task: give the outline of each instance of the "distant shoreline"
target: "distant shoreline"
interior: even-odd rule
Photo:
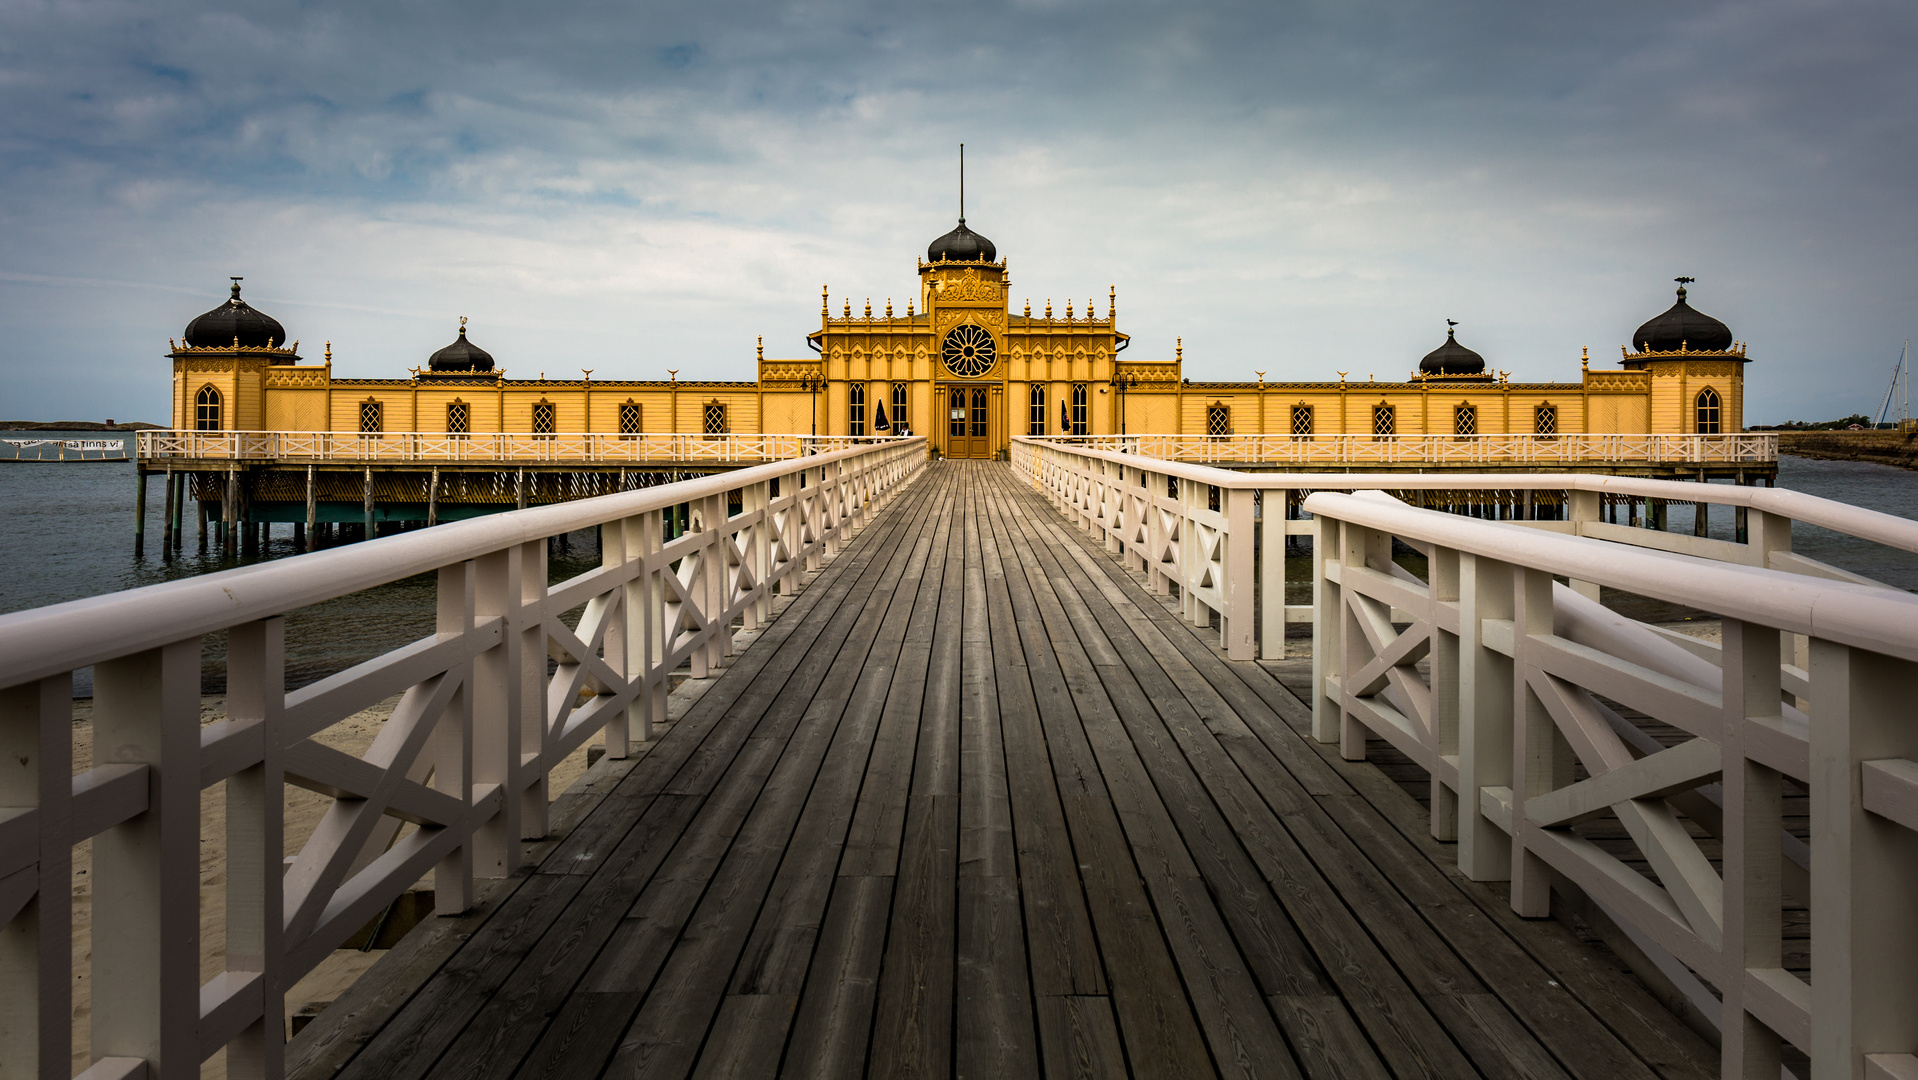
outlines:
[[[1853,460],[1887,465],[1918,472],[1918,433],[1879,431],[1780,432],[1779,453],[1806,458],[1828,460]]]
[[[106,423],[95,421],[74,421],[40,422],[17,420],[0,420],[0,431],[134,431],[163,429],[162,425],[143,422]]]

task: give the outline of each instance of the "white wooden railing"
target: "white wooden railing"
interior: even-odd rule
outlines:
[[[214,459],[299,462],[564,463],[687,462],[737,463],[788,460],[809,452],[820,453],[893,441],[893,437],[810,436],[789,434],[605,433],[558,433],[544,436],[525,432],[454,434],[439,432],[336,432],[150,430],[138,432],[137,457],[143,461]]]
[[[0,617],[0,1077],[66,1077],[73,1038],[72,849],[92,839],[91,1077],[188,1077],[224,1048],[230,1075],[280,1075],[285,989],[428,872],[440,912],[469,907],[475,879],[512,874],[523,840],[546,833],[549,771],[600,731],[609,755],[622,758],[662,715],[674,669],[699,677],[731,651],[735,621],[751,629],[769,616],[775,592],[790,592],[925,465],[925,440],[917,437],[846,449],[669,485],[467,521],[251,567]],[[285,686],[283,613],[429,571],[439,575],[436,634],[291,693]],[[224,971],[200,979],[201,792],[225,785],[227,918]],[[558,585],[547,585],[546,538],[594,526],[602,531],[602,566]],[[363,760],[313,739],[342,718],[397,694],[403,697]],[[287,784],[335,798],[306,846],[282,859],[282,805]],[[202,640],[227,633],[226,720],[200,725]],[[75,670],[93,669],[93,767],[74,773],[72,684]],[[691,531],[672,537],[666,531],[677,504],[690,504]],[[573,626],[561,616],[584,605]]]
[[[1165,594],[1177,588],[1185,616],[1204,626],[1217,614],[1224,646],[1233,659],[1282,658],[1286,624],[1312,622],[1311,605],[1286,605],[1285,544],[1254,538],[1315,535],[1311,520],[1286,520],[1283,510],[1311,491],[1425,490],[1517,496],[1523,517],[1524,492],[1552,492],[1560,519],[1525,522],[1533,528],[1840,580],[1867,580],[1792,552],[1791,523],[1794,518],[1905,550],[1918,551],[1918,525],[1900,518],[1787,490],[1566,473],[1500,474],[1382,472],[1324,473],[1245,472],[1086,447],[1071,440],[1018,438],[1011,443],[1013,467],[1037,486],[1062,512],[1103,538],[1109,552],[1123,552],[1128,566],[1147,572],[1153,588]],[[1606,499],[1731,506],[1745,524],[1748,542],[1741,543],[1606,522],[1600,510]],[[1283,521],[1282,529],[1267,533],[1268,523]],[[1590,583],[1575,586],[1596,597]]]
[[[1249,614],[1251,493],[1308,481],[1318,488],[1286,531],[1314,538],[1313,736],[1357,760],[1382,739],[1429,772],[1432,834],[1456,843],[1459,868],[1476,881],[1509,881],[1512,908],[1523,916],[1549,915],[1553,889],[1586,896],[1722,1028],[1722,1076],[1778,1078],[1783,1043],[1807,1053],[1815,1080],[1918,1077],[1918,680],[1918,597],[1822,566],[1789,551],[1792,518],[1918,552],[1918,523],[1793,492],[1575,476],[1441,478],[1436,487],[1559,488],[1569,493],[1571,521],[1499,522],[1412,507],[1380,491],[1325,491],[1327,477],[1258,476],[1029,442],[1016,449],[1015,465],[1072,518],[1204,609],[1220,611],[1229,647]],[[1733,503],[1752,515],[1745,545],[1599,522],[1598,495],[1613,492]],[[1720,644],[1633,622],[1595,602],[1600,585],[1709,612],[1722,618]],[[1785,970],[1783,913],[1787,904],[1810,906],[1811,978]],[[1580,831],[1598,818],[1620,824],[1645,873]],[[1809,793],[1809,841],[1785,831],[1785,798]],[[1420,488],[1418,476],[1338,476],[1339,487]],[[1423,578],[1400,564],[1394,540],[1422,556]],[[1680,742],[1652,738],[1653,724],[1678,729]]]
[[[1767,464],[1777,461],[1777,435],[1760,433],[1712,434],[1520,434],[1376,436],[1369,434],[1284,435],[1155,435],[1054,437],[1054,441],[1073,442],[1097,449],[1120,450],[1159,459],[1206,463],[1328,465],[1359,464],[1487,465],[1664,464]]]

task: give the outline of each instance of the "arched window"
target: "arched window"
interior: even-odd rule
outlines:
[[[1086,383],[1075,383],[1072,388],[1071,434],[1075,436],[1084,436],[1089,433],[1088,416],[1088,388]]]
[[[1549,404],[1540,404],[1535,410],[1535,435],[1550,436],[1556,435],[1556,408]]]
[[[1031,387],[1029,393],[1029,435],[1037,437],[1046,435],[1046,391],[1044,385],[1035,383]]]
[[[210,384],[203,387],[196,396],[195,409],[195,430],[214,431],[222,430],[222,399],[218,390]]]
[[[1695,432],[1701,434],[1717,434],[1721,432],[1721,407],[1719,394],[1712,388],[1707,386],[1696,397],[1696,421]]]
[[[1395,434],[1395,408],[1388,404],[1380,404],[1373,407],[1373,432],[1376,437],[1389,437]]]
[[[377,435],[383,431],[383,406],[377,399],[369,398],[359,405],[359,430],[362,435]]]
[[[854,382],[849,384],[849,434],[853,436],[864,436],[866,432],[866,389],[864,383]]]
[[[892,387],[892,414],[891,418],[892,428],[895,434],[909,431],[908,414],[908,385],[902,382],[893,382]]]
[[[532,414],[532,429],[534,435],[550,438],[556,431],[555,406],[549,401],[542,399],[534,404]]]
[[[642,429],[642,416],[640,404],[629,398],[626,402],[619,404],[618,417],[619,431],[622,437],[628,437],[640,433]]]
[[[971,437],[981,440],[989,436],[989,419],[988,390],[984,387],[974,387],[971,392],[972,405],[970,415]]]
[[[467,403],[457,399],[447,405],[446,416],[446,431],[450,434],[460,436],[468,435],[470,428],[470,409]]]
[[[1301,404],[1291,407],[1291,434],[1296,437],[1303,436],[1312,436],[1314,429],[1313,407]]]
[[[1468,404],[1462,404],[1455,407],[1454,414],[1454,433],[1458,436],[1470,436],[1476,434],[1476,408]]]

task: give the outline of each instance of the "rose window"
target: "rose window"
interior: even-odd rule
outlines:
[[[996,350],[992,336],[983,328],[973,325],[961,325],[947,335],[943,348],[943,357],[946,368],[955,376],[971,378],[984,375],[994,367]]]

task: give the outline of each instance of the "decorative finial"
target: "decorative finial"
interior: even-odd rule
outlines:
[[[851,315],[850,300],[848,296],[844,302],[843,318],[850,320],[852,316]]]
[[[959,224],[963,225],[965,221],[964,204],[964,145],[962,142],[959,146]]]
[[[583,381],[590,381],[590,376],[593,369],[581,369],[583,374]]]
[[[1086,310],[1087,312],[1086,318],[1090,321],[1096,318],[1096,310],[1094,298],[1089,298]]]
[[[828,287],[826,284],[822,284],[822,317],[829,317],[829,298]]]
[[[1116,318],[1116,284],[1109,286],[1109,304],[1108,319]]]
[[[1072,301],[1070,297],[1066,303],[1065,320],[1069,322],[1073,319],[1073,306]]]
[[[1687,294],[1686,285],[1695,281],[1695,277],[1685,276],[1681,276],[1673,279],[1678,283],[1677,295],[1679,299],[1683,300]]]
[[[1344,387],[1347,381],[1348,371],[1338,371],[1337,373],[1340,378],[1340,383],[1341,387]]]
[[[1044,314],[1044,318],[1049,321],[1053,318],[1052,305],[1051,299],[1047,298]]]
[[[889,321],[894,317],[892,300],[889,296],[886,301],[885,316]]]
[[[465,335],[468,319],[465,315],[459,316],[459,335],[463,337]]]
[[[169,343],[170,351],[178,351],[178,345],[172,337],[169,337]]]
[[[240,282],[244,280],[241,276],[232,276],[230,289],[231,293],[230,299],[230,303],[235,303],[239,302],[241,290]]]
[[[912,319],[915,314],[915,306],[916,300],[909,298],[908,303],[907,318]]]
[[[864,311],[864,318],[869,321],[872,319],[872,308],[870,298],[868,297],[865,302]]]
[[[325,361],[329,366],[332,358],[330,340],[328,340],[325,345],[325,351],[324,355]]]
[[[1182,336],[1175,338],[1175,362],[1182,363]]]
[[[1031,305],[1029,297],[1024,300],[1024,316],[1029,320],[1031,316]]]
[[[758,361],[764,362],[763,335],[757,337],[757,344],[756,348]]]
[[[1261,386],[1264,381],[1266,372],[1264,371],[1256,371],[1255,373]]]
[[[670,381],[676,381],[676,377],[679,369],[668,369]]]
[[[297,353],[299,348],[299,341],[296,339],[292,346],[288,351]]]
[[[234,337],[232,347],[236,350],[240,348],[240,340],[237,334]]]
[[[1589,347],[1584,347],[1581,351],[1581,369],[1589,369]]]

